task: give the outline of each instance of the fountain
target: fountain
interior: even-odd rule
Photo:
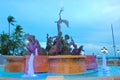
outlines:
[[[26,66],[21,70],[23,71],[22,74],[20,73],[13,74],[11,73],[3,72],[3,74],[5,73],[8,76],[3,75],[1,73],[0,78],[1,76],[1,75],[7,77],[10,75],[15,78],[20,78],[22,77],[20,76],[24,74],[26,74],[21,78],[33,78],[40,78],[40,76],[45,78],[49,76],[62,76],[66,79],[64,80],[74,80],[78,78],[87,77],[93,77],[97,76],[98,77],[108,76],[115,75],[110,72],[111,71],[113,70],[108,70],[106,62],[106,56],[107,50],[104,46],[101,50],[102,53],[104,53],[102,57],[102,70],[99,70],[99,68],[96,61],[96,57],[95,55],[89,56],[91,55],[85,55],[80,52],[83,51],[83,46],[80,46],[79,49],[72,38],[71,37],[71,42],[68,42],[69,37],[70,36],[66,34],[64,38],[62,35],[61,28],[61,23],[65,23],[68,28],[68,21],[66,20],[61,19],[61,12],[63,11],[61,8],[59,15],[59,20],[56,22],[57,24],[58,35],[53,37],[49,37],[48,33],[47,36],[47,46],[45,51],[43,48],[42,49],[38,42],[35,38],[35,36],[28,34],[25,35],[25,39],[27,40],[25,46],[27,50],[26,52],[26,56],[24,58],[24,56],[16,58],[14,57],[7,57],[9,65],[12,63],[13,63],[13,59],[14,61],[14,65],[16,65],[17,61],[21,62],[21,60],[24,61],[20,64],[27,64],[22,66]],[[119,70],[120,68],[115,68],[111,68],[115,71]],[[72,45],[74,48],[72,52],[72,49],[70,47]],[[43,65],[45,65],[41,68],[37,66],[41,66]],[[35,74],[35,72],[39,72],[40,74]],[[41,69],[46,69],[43,71],[39,70]],[[9,69],[13,69],[11,66]],[[47,72],[45,73],[40,73],[41,72]],[[41,56],[44,54],[46,56]],[[0,73],[2,72],[0,69]],[[48,55],[45,54],[48,53]],[[18,77],[16,75],[18,74]],[[108,71],[108,75],[107,73]],[[120,73],[119,71],[118,73]],[[86,80],[85,78],[84,80]],[[92,78],[91,80],[93,80]]]
[[[26,67],[27,71],[26,69],[26,75],[23,76],[27,76],[31,77],[36,76],[34,73],[34,56],[38,56],[38,51],[37,53],[38,49],[37,51],[37,45],[35,43],[35,38],[33,36],[26,34],[28,35],[25,35],[26,40],[27,39],[25,43],[27,45],[25,46],[28,50],[30,54],[31,53],[28,61],[26,61]]]
[[[34,61],[34,54],[32,53],[36,52],[36,48],[34,51],[34,45],[33,44],[34,38],[32,37],[28,37],[31,35],[25,35],[26,40],[27,38],[26,42],[26,46],[29,51],[31,51],[31,52],[28,62],[26,63],[27,65],[26,64],[27,71],[26,72],[27,74],[25,75],[30,76],[35,76],[34,71],[34,63],[33,65]]]

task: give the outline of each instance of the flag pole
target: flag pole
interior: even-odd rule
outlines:
[[[113,25],[111,24],[112,36],[113,43],[113,47],[115,58],[116,56],[116,49],[114,36]]]

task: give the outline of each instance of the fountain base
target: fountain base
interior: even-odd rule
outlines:
[[[42,56],[34,56],[34,65],[33,63],[34,71],[35,73],[44,72],[56,73],[61,74],[78,74],[86,71],[87,70],[97,69],[97,67],[96,56],[83,56],[75,55],[77,56],[70,55],[66,55],[50,56],[44,56],[40,55]],[[28,66],[27,63],[30,57],[31,56],[9,56],[11,57],[6,57],[7,60],[7,64],[5,66],[5,71],[8,72],[25,72],[27,75],[27,69],[28,71],[27,66]]]
[[[23,56],[5,56],[5,57],[7,61],[6,65],[5,66],[5,71],[8,72],[24,72],[25,62],[25,57]]]

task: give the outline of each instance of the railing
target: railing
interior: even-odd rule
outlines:
[[[106,57],[107,60],[120,60],[120,57]],[[102,57],[97,57],[97,60],[102,60]]]
[[[107,61],[107,65],[110,66],[120,66],[120,57],[106,57]],[[97,59],[98,65],[102,65],[102,57],[97,57]]]

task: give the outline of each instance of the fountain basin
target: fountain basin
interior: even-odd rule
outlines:
[[[79,55],[75,56],[67,55],[64,55],[60,56],[51,56],[47,57],[49,58],[49,67],[48,72],[60,74],[74,74],[83,72],[87,71],[86,70],[85,58],[87,57],[83,56],[77,56]]]
[[[33,64],[34,68],[34,72],[48,72],[48,56],[44,56],[40,55],[42,56],[34,56],[34,63]],[[26,62],[25,67],[25,72],[27,72],[28,65],[28,61],[30,57],[31,56],[26,56],[26,59],[25,64]]]
[[[107,71],[103,71],[101,66],[99,66],[97,70],[87,70],[86,72],[78,74],[62,74],[48,73],[39,73],[35,74],[38,76],[34,77],[26,77],[22,76],[24,75],[24,72],[18,72],[20,73],[13,72],[15,73],[11,72],[6,72],[4,71],[4,67],[0,67],[0,74],[1,72],[0,76],[0,79],[5,80],[9,80],[7,79],[12,80],[32,80],[30,79],[35,80],[45,80],[48,78],[46,77],[53,76],[59,77],[63,76],[64,78],[64,80],[120,80],[120,67],[118,66],[109,66],[109,70]],[[54,80],[53,78],[52,80]]]
[[[87,56],[73,55],[75,56],[71,55],[65,55],[49,56],[44,56],[40,55],[42,56],[35,56],[34,59],[34,72],[47,72],[61,74],[73,74],[82,73],[86,71],[86,70],[93,69],[97,69],[97,67],[96,56]],[[7,64],[5,66],[5,71],[8,72],[24,72],[26,73],[28,69],[28,61],[30,57],[31,56],[5,56],[7,60]]]
[[[8,72],[26,72],[27,70],[28,65],[28,61],[30,56],[3,56],[6,58],[7,62],[5,66],[5,71]],[[37,72],[48,72],[48,57],[46,56],[35,56],[34,63],[34,71]]]
[[[3,56],[6,58],[7,62],[5,66],[5,71],[8,72],[24,72],[25,62],[25,57],[23,56]]]
[[[96,56],[86,56],[85,61],[86,66],[87,70],[94,69],[98,68],[97,59],[96,61]]]

